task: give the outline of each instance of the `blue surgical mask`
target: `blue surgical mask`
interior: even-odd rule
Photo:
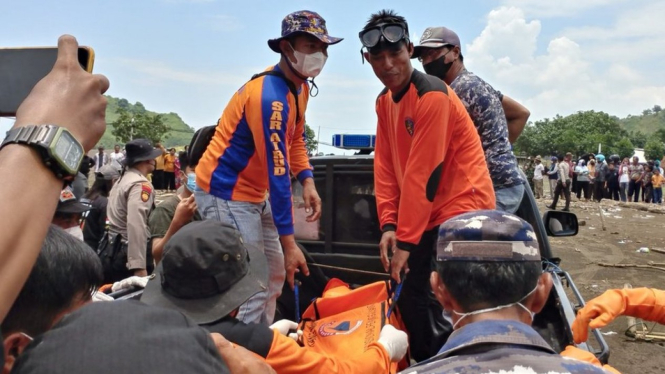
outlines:
[[[187,176],[187,180],[186,187],[190,192],[194,192],[197,190],[196,179],[196,174],[194,173],[189,173]]]

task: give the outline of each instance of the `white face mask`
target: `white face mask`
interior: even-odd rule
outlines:
[[[521,308],[525,310],[530,315],[532,323],[535,316],[535,313],[530,310],[525,306],[521,303],[537,290],[538,286],[537,283],[533,290],[532,290],[525,296],[517,302],[490,308],[483,309],[470,312],[466,313],[461,313],[454,310],[452,312],[460,317],[453,325],[453,329],[455,330],[458,324],[465,318],[469,316],[474,315],[495,311],[511,307],[516,305]]]
[[[318,52],[310,54],[306,54],[302,52],[295,50],[291,44],[289,44],[293,52],[297,62],[292,64],[293,69],[303,76],[313,78],[319,75],[323,68],[327,60],[327,56],[322,52]]]
[[[63,230],[65,231],[76,238],[82,241],[84,241],[84,238],[83,233],[81,227],[77,225],[78,226],[71,227]]]

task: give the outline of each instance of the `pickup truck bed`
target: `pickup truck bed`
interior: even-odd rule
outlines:
[[[388,278],[380,263],[378,244],[381,238],[374,194],[373,167],[373,155],[357,155],[353,156],[333,156],[312,158],[315,183],[322,200],[322,216],[319,222],[309,223],[304,221],[305,215],[301,187],[296,180],[293,184],[293,191],[296,222],[296,241],[306,253],[311,273],[310,277],[297,276],[302,284],[299,288],[299,312],[303,311],[314,297],[320,295],[328,279],[334,277],[351,284],[360,285]],[[570,276],[559,268],[560,260],[553,255],[547,235],[568,236],[577,234],[577,219],[574,214],[562,212],[547,212],[542,218],[531,191],[527,187],[520,207],[516,214],[534,226],[540,247],[544,270],[552,272],[554,285],[545,308],[535,317],[533,326],[555,350],[561,351],[568,345],[573,343],[571,326],[578,308],[585,304]],[[296,309],[294,292],[286,285],[278,302],[277,318],[295,318]],[[586,344],[579,347],[595,352],[601,362],[607,362],[609,349],[602,336],[595,330],[594,334],[598,347],[594,351]],[[566,292],[568,287],[577,300],[571,302]],[[320,267],[314,264],[320,264],[327,267]]]

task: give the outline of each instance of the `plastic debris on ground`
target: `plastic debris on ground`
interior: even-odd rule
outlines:
[[[645,247],[642,247],[635,251],[638,253],[650,253],[649,248]]]

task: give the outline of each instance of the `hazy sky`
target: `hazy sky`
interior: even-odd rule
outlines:
[[[371,13],[384,8],[393,9],[407,18],[414,43],[427,26],[446,26],[456,31],[462,40],[466,66],[506,94],[525,104],[531,111],[533,120],[590,109],[601,110],[617,116],[636,114],[655,104],[665,105],[665,73],[662,68],[665,54],[665,0],[567,0],[389,1],[353,1],[107,0],[73,1],[4,0],[0,33],[0,46],[32,46],[55,45],[59,35],[66,33],[76,36],[80,44],[92,46],[96,51],[95,72],[106,74],[111,82],[109,95],[143,103],[150,111],[178,113],[187,124],[196,128],[215,123],[233,92],[254,74],[277,62],[279,56],[267,48],[266,39],[280,36],[281,19],[291,11],[306,9],[318,12],[326,19],[331,35],[346,38],[340,44],[330,47],[328,63],[316,81],[320,91],[310,102],[306,120],[316,132],[320,128],[322,141],[329,142],[333,133],[375,133],[374,101],[382,86],[367,64],[361,64],[358,33]],[[11,122],[0,121],[0,131],[6,131]],[[413,60],[415,68],[422,69],[417,60]],[[321,151],[330,152],[332,148],[322,147]]]

